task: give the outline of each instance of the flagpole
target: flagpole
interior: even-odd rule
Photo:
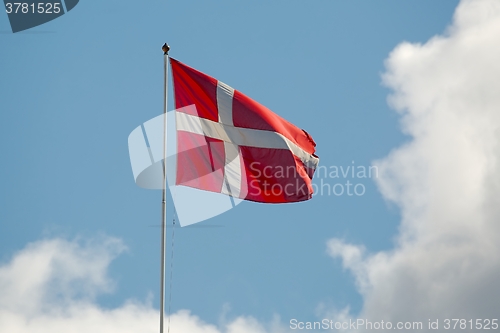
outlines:
[[[165,300],[165,258],[166,246],[165,242],[166,238],[166,190],[167,164],[166,157],[167,141],[166,143],[167,135],[167,108],[168,86],[168,57],[169,46],[165,43],[162,47],[164,54],[164,121],[163,144],[163,176],[162,199],[162,210],[161,233],[161,270],[160,301],[160,333],[163,333]]]

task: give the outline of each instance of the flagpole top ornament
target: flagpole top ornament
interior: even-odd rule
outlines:
[[[169,45],[166,43],[165,42],[163,46],[162,47],[163,52],[164,50],[164,55],[168,55],[168,53],[170,49]]]

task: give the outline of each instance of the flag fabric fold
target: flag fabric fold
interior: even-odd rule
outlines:
[[[177,139],[177,165],[176,184],[229,195],[236,198],[265,203],[278,203],[297,202],[311,199],[313,192],[312,177],[320,159],[314,154],[316,144],[310,135],[252,99],[222,82],[182,63],[170,57],[172,70],[176,113]]]

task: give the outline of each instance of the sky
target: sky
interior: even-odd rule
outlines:
[[[316,142],[321,166],[328,168],[376,167],[377,173],[371,177],[315,175],[318,192],[311,200],[297,204],[267,205],[248,202],[195,226],[175,229],[170,332],[250,333],[257,332],[297,332],[290,323],[322,321],[423,322],[422,331],[429,331],[428,322],[438,320],[441,330],[450,318],[500,320],[500,250],[497,240],[500,233],[500,179],[498,175],[500,119],[500,43],[500,2],[493,0],[431,1],[341,1],[337,0],[247,1],[81,1],[74,9],[55,20],[23,32],[12,33],[6,13],[0,15],[0,149],[2,153],[0,196],[0,332],[158,332],[161,191],[140,189],[134,182],[127,146],[128,136],[136,127],[163,112],[163,42],[169,42],[171,56],[234,87],[310,133]],[[320,190],[349,181],[364,188],[364,195],[337,195]],[[172,228],[167,229],[167,274],[170,278]],[[167,221],[173,221],[173,201],[168,196]],[[349,332],[371,331],[363,326],[339,330]]]

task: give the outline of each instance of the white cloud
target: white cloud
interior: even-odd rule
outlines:
[[[107,274],[108,267],[112,260],[126,249],[121,240],[109,237],[103,237],[84,242],[80,240],[70,241],[59,239],[44,240],[32,243],[13,257],[10,262],[0,265],[0,332],[17,333],[95,333],[104,332],[108,333],[157,332],[159,319],[158,310],[153,308],[150,302],[140,302],[132,299],[117,308],[107,309],[102,307],[94,300],[98,294],[113,291],[114,284]],[[281,330],[279,318],[265,326],[250,317],[238,317],[233,320],[222,323],[219,327],[204,322],[186,310],[181,310],[171,316],[171,332],[207,333],[254,333],[277,332]]]
[[[52,307],[54,303],[63,304],[75,299],[85,301],[92,300],[99,293],[112,291],[114,286],[112,281],[106,276],[106,269],[110,262],[126,248],[120,240],[113,238],[103,238],[89,241],[85,244],[81,244],[77,241],[73,242],[57,239],[43,241],[32,243],[14,257],[10,263],[0,267],[0,308],[23,312],[30,315],[34,313],[47,310],[47,307]]]
[[[410,142],[394,150],[385,158],[376,162],[379,168],[378,187],[385,198],[401,207],[402,218],[395,249],[367,255],[362,248],[334,239],[327,244],[330,255],[341,258],[344,266],[353,274],[364,300],[363,307],[359,317],[373,320],[420,321],[427,323],[428,319],[460,318],[469,319],[499,318],[500,308],[500,152],[500,2],[496,0],[465,0],[457,7],[452,24],[443,35],[437,36],[422,44],[403,43],[396,47],[386,61],[386,71],[382,80],[393,92],[388,101],[401,115],[403,129],[411,138]]]

